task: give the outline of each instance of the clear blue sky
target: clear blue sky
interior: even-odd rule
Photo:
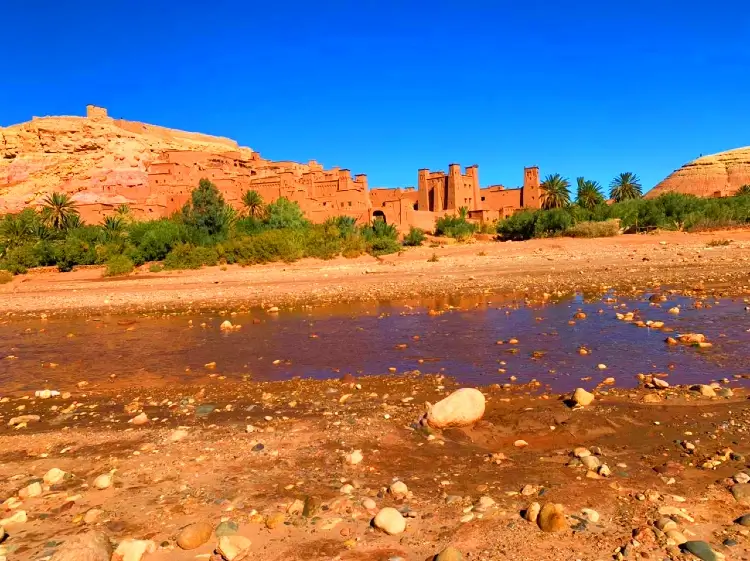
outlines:
[[[2,5],[4,57],[0,85],[0,126],[26,121],[33,115],[83,114],[87,102],[108,107],[112,116],[231,137],[273,159],[314,160],[368,174],[371,186],[414,185],[418,168],[447,169],[448,163],[479,164],[481,184],[519,185],[524,165],[540,165],[542,175],[558,171],[572,180],[580,174],[607,184],[618,171],[634,171],[648,189],[684,162],[705,154],[750,144],[750,6],[746,0],[700,1],[696,0],[464,1],[355,0],[347,1],[180,1],[25,0]]]

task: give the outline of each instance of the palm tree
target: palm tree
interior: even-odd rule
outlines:
[[[542,196],[542,208],[549,209],[566,207],[570,204],[569,181],[558,174],[553,174],[547,176],[541,184]]]
[[[74,216],[79,217],[78,211],[75,207],[75,203],[67,194],[54,192],[43,199],[42,206],[42,217],[44,222],[50,227],[58,231],[66,230],[74,225],[75,221]]]
[[[623,172],[613,179],[610,185],[610,198],[617,202],[619,202],[630,199],[637,199],[642,197],[642,189],[640,181],[636,175],[630,172]]]
[[[113,241],[121,237],[124,231],[125,220],[119,216],[107,216],[104,221],[102,227],[106,241]]]
[[[577,177],[577,193],[576,197],[578,205],[585,209],[589,210],[596,206],[596,205],[604,203],[604,198],[599,183],[595,181],[586,180],[582,177]]]
[[[130,215],[131,210],[128,204],[124,203],[119,205],[118,205],[115,210],[116,214],[121,217],[125,217]]]
[[[735,196],[750,196],[750,184],[747,184],[743,185],[735,192]]]
[[[262,197],[256,190],[248,190],[243,195],[241,200],[243,205],[245,208],[248,215],[254,218],[258,218],[262,216],[264,208],[264,202]]]

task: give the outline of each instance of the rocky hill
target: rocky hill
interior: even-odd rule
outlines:
[[[646,198],[652,198],[667,192],[676,192],[704,197],[723,196],[732,196],[742,185],[750,184],[750,147],[744,147],[701,157],[683,166],[670,175],[647,194]]]
[[[48,192],[57,191],[69,193],[79,202],[115,204],[131,202],[124,194],[147,191],[148,183],[148,168],[163,152],[171,150],[184,150],[217,154],[232,154],[236,157],[251,158],[252,150],[240,147],[231,139],[175,130],[141,123],[109,118],[105,109],[89,106],[86,117],[36,117],[26,123],[0,128],[0,214],[17,211],[27,206],[38,204]]]

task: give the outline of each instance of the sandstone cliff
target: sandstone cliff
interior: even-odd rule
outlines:
[[[676,192],[704,197],[723,196],[732,196],[742,185],[750,184],[750,147],[744,147],[698,158],[677,170],[660,183],[645,196],[650,199],[666,192]]]
[[[230,139],[180,131],[134,122],[111,119],[102,108],[89,108],[88,117],[54,117],[34,118],[29,122],[0,129],[0,214],[20,210],[26,206],[38,204],[48,192],[57,191],[70,193],[78,202],[114,204],[134,202],[128,193],[139,192],[148,185],[148,167],[164,152],[170,150],[184,150],[217,154],[232,154],[237,157],[249,159],[253,150],[240,147]]]

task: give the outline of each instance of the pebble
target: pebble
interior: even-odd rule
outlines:
[[[226,561],[233,561],[235,558],[244,553],[251,547],[251,540],[245,537],[237,535],[233,535],[229,536],[220,536],[218,543],[217,550]]]
[[[460,518],[460,522],[463,523],[467,523],[473,520],[475,516],[473,513],[467,513]]]
[[[389,491],[393,497],[398,498],[404,498],[408,493],[408,488],[406,484],[401,481],[397,481],[390,485]]]
[[[190,550],[198,548],[209,540],[213,533],[213,525],[205,521],[201,521],[187,526],[180,530],[175,541],[179,547],[184,550]]]
[[[683,534],[679,530],[675,529],[665,531],[666,536],[673,541],[675,545],[680,545],[684,544],[687,540]]]
[[[339,490],[340,493],[345,495],[349,495],[353,493],[354,489],[354,487],[350,484],[344,484]]]
[[[130,424],[131,423],[138,426],[148,423],[149,419],[147,415],[143,412],[138,415],[130,420]]]
[[[391,535],[402,533],[406,527],[406,521],[399,511],[391,507],[385,507],[378,512],[373,521],[374,526],[382,530]]]
[[[366,499],[363,499],[361,504],[365,509],[369,510],[373,510],[377,508],[377,504],[376,503],[373,499],[369,498],[364,498]]]
[[[103,514],[103,510],[95,508],[92,508],[86,512],[83,518],[83,522],[88,525],[97,523]]]
[[[581,511],[583,517],[587,520],[592,523],[596,523],[600,520],[600,516],[598,512],[592,509],[588,508],[583,508]]]
[[[698,391],[703,397],[716,397],[716,392],[710,385],[703,385],[694,386],[692,387]]]
[[[735,482],[738,483],[743,484],[750,483],[750,477],[747,473],[741,472],[737,474],[734,477]]]
[[[704,541],[686,541],[681,547],[704,561],[718,561],[718,558],[716,554],[709,545],[709,544]]]
[[[239,530],[239,524],[233,520],[226,520],[217,525],[214,531],[214,533],[218,539],[225,536],[231,536],[237,534]]]
[[[537,523],[542,530],[546,532],[560,532],[568,529],[568,525],[565,518],[563,507],[561,504],[547,503],[541,508],[537,519]]]
[[[577,405],[584,406],[588,406],[593,402],[595,398],[594,394],[591,393],[582,388],[577,388],[573,394],[572,399]]]
[[[183,429],[175,429],[171,434],[169,438],[170,442],[177,442],[183,439],[189,435],[188,431]]]
[[[305,517],[311,517],[315,515],[319,510],[321,506],[321,501],[319,497],[313,496],[307,496],[304,502],[304,506],[301,514]]]
[[[42,496],[43,490],[41,483],[37,481],[37,482],[32,483],[20,490],[18,494],[20,498],[29,498]]]
[[[735,522],[741,526],[750,527],[750,513],[742,515]]]
[[[43,480],[45,484],[51,485],[55,485],[63,481],[65,477],[66,473],[62,470],[58,468],[52,468],[43,476]]]
[[[435,555],[434,561],[463,561],[463,556],[459,550],[452,546],[448,546],[443,550],[436,556]]]
[[[585,456],[581,458],[581,462],[587,469],[592,470],[597,470],[601,465],[601,461],[595,456]]]
[[[350,465],[357,465],[363,461],[363,455],[361,450],[353,450],[353,451],[345,455],[345,462]]]
[[[96,489],[103,490],[109,488],[112,484],[112,474],[101,474],[94,480],[93,485]]]
[[[26,512],[22,510],[18,510],[8,517],[0,519],[0,526],[5,527],[12,524],[21,524],[27,522],[28,518]]]
[[[589,456],[591,456],[591,452],[588,448],[582,447],[578,447],[573,450],[573,455],[577,458],[583,458]]]
[[[538,502],[534,502],[529,505],[525,510],[524,517],[527,521],[532,522],[536,522],[538,518],[541,508],[540,504]]]
[[[479,508],[484,509],[488,509],[495,505],[495,502],[491,497],[487,496],[481,496],[478,503]]]
[[[679,528],[675,521],[668,517],[663,517],[656,521],[655,525],[660,531],[666,532],[670,530],[675,530]]]
[[[608,477],[611,475],[611,471],[609,467],[605,464],[601,465],[598,471],[598,474],[603,477]]]
[[[32,422],[40,422],[40,415],[24,415],[17,417],[11,418],[9,422],[8,421],[8,426],[19,426],[26,425]]]
[[[109,561],[112,556],[112,547],[109,539],[105,533],[98,531],[93,531],[66,539],[62,545],[52,556],[50,561]]]
[[[154,553],[156,550],[156,545],[154,541],[150,540],[144,540],[126,539],[120,542],[112,557],[112,561],[140,561],[146,553]]]

